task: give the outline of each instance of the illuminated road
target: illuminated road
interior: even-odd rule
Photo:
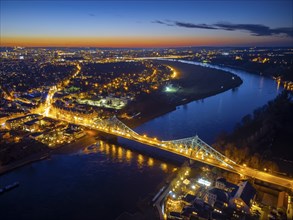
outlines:
[[[223,169],[233,172],[239,173],[239,174],[266,182],[280,186],[293,190],[293,180],[288,178],[281,177],[268,173],[256,170],[245,166],[239,165],[230,160],[224,156],[218,157],[215,150],[211,151],[210,146],[203,142],[201,148],[195,148],[191,142],[190,146],[187,148],[181,145],[176,143],[176,141],[161,141],[156,138],[152,138],[145,135],[140,135],[133,131],[121,122],[117,122],[120,124],[115,124],[111,125],[107,120],[96,120],[92,118],[73,117],[70,115],[66,116],[64,112],[58,116],[58,119],[71,123],[73,123],[84,126],[88,128],[101,131],[108,134],[121,137],[144,144],[150,146],[158,148],[162,150],[182,156],[189,159],[194,160]],[[49,114],[48,116],[57,119],[56,115]],[[201,141],[198,137],[192,137],[189,141],[197,139]],[[63,117],[60,119],[60,115]]]
[[[49,113],[53,103],[53,98],[55,93],[62,90],[64,88],[69,84],[70,80],[74,78],[79,74],[81,70],[81,66],[78,64],[76,64],[77,71],[74,73],[68,78],[61,82],[56,85],[53,86],[49,89],[47,97],[44,104],[43,104],[37,109],[32,110],[31,112],[36,114],[40,114],[45,116],[48,117],[49,115]]]

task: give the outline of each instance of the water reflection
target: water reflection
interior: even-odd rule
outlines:
[[[260,89],[263,89],[264,83],[264,77],[260,77],[260,86],[259,84]]]
[[[45,160],[22,167],[17,170],[1,176],[0,180],[0,184],[6,185],[16,181],[20,182],[21,186],[0,196],[0,219],[23,219],[23,216],[31,220],[48,219],[57,219],[61,216],[65,216],[68,219],[115,219],[125,211],[135,210],[136,205],[142,200],[139,198],[145,198],[149,195],[156,193],[157,187],[177,166],[169,164],[167,165],[158,160],[114,144],[110,144],[99,140],[97,143],[72,154],[60,154],[52,155],[51,160]],[[34,212],[30,212],[31,207],[37,207]],[[85,201],[80,203],[76,201]]]
[[[126,161],[129,162],[131,161],[132,157],[132,152],[131,151],[127,149],[126,152]]]
[[[122,147],[118,146],[118,152],[117,157],[120,163],[121,162],[123,161],[123,151]]]
[[[138,165],[141,169],[143,166],[144,158],[143,157],[140,153],[138,156],[138,161],[137,159],[138,163]]]
[[[167,164],[154,159],[154,158],[140,154],[137,153],[130,150],[117,145],[107,143],[107,142],[102,141],[98,141],[98,142],[92,145],[85,148],[80,152],[83,154],[87,154],[85,155],[101,153],[106,155],[112,160],[117,161],[121,163],[134,164],[136,164],[138,168],[142,169],[144,167],[150,167],[150,168],[155,166],[160,167],[162,171],[167,172],[171,171],[174,167],[171,167],[169,171],[168,166]]]
[[[111,152],[112,158],[117,158],[116,153],[116,147],[117,146],[113,145],[111,147]]]
[[[162,163],[161,165],[161,169],[166,172],[168,171],[168,167],[166,163]]]
[[[147,163],[149,167],[152,167],[154,164],[154,160],[151,158],[149,158]]]
[[[277,91],[279,91],[280,85],[280,81],[277,81]]]

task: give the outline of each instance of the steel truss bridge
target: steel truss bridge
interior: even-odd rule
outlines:
[[[158,139],[139,134],[120,121],[116,116],[108,119],[101,119],[97,118],[93,119],[85,119],[81,117],[75,118],[74,120],[70,120],[63,114],[64,119],[60,118],[57,119],[77,124],[109,134],[117,136],[141,143],[150,146],[182,156],[191,160],[199,161],[203,163],[240,174],[241,176],[248,177],[279,186],[287,188],[292,192],[293,190],[293,179],[279,176],[269,173],[261,171],[245,166],[238,164],[216,150],[197,136],[174,140],[163,141]],[[48,116],[52,118],[52,115]]]
[[[202,140],[196,135],[192,137],[182,139],[166,141],[162,141],[155,138],[148,137],[145,135],[141,135],[137,133],[130,128],[114,116],[107,120],[95,120],[95,128],[102,131],[135,141],[152,146],[192,159],[203,161],[205,160],[224,165],[226,167],[233,169],[233,167],[236,163],[217,151]]]

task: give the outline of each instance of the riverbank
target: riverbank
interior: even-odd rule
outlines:
[[[62,154],[75,152],[96,142],[98,141],[94,137],[99,133],[96,131],[90,130],[86,130],[86,135],[83,137],[69,144],[66,144],[54,149],[52,149],[48,148],[48,149],[41,152],[35,153],[24,158],[0,167],[0,175],[4,174],[11,171],[29,164],[43,160],[48,158],[53,154]]]
[[[50,157],[50,155],[49,151],[45,151],[47,152],[34,153],[36,154],[30,155],[30,156],[14,162],[4,166],[0,166],[0,175],[2,175],[6,173],[21,167],[29,164],[43,160],[49,157]]]
[[[183,105],[193,101],[200,100],[237,87],[241,85],[243,82],[239,76],[226,71],[214,69],[197,65],[182,63],[177,61],[157,60],[155,62],[172,67],[176,72],[176,77],[164,88],[151,94],[142,97],[125,109],[126,112],[140,112],[139,116],[129,119],[122,119],[124,123],[131,127],[136,127],[150,120],[167,113],[176,109],[177,106]],[[166,87],[171,87],[175,89],[170,91]]]
[[[93,144],[97,142],[97,141],[95,137],[97,136],[99,132],[94,130],[88,130],[90,129],[86,130],[86,135],[83,137],[73,142],[62,146],[53,150],[52,150],[51,154],[63,154],[72,153],[82,149]]]
[[[217,142],[213,145],[225,154],[230,158],[239,164],[245,164],[256,169],[261,170],[279,175],[283,175],[292,177],[293,159],[292,155],[287,153],[292,144],[291,138],[293,134],[292,130],[293,118],[292,112],[293,108],[292,97],[288,92],[284,91],[274,99],[263,106],[254,110],[252,114],[248,114],[241,119],[238,123],[234,130],[230,133],[219,136]]]

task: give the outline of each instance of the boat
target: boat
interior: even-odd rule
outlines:
[[[18,186],[19,186],[19,182],[15,182],[13,183],[8,185],[4,187],[4,191],[8,191]]]
[[[140,115],[142,113],[140,112],[137,113],[131,116],[131,118],[134,118]]]

